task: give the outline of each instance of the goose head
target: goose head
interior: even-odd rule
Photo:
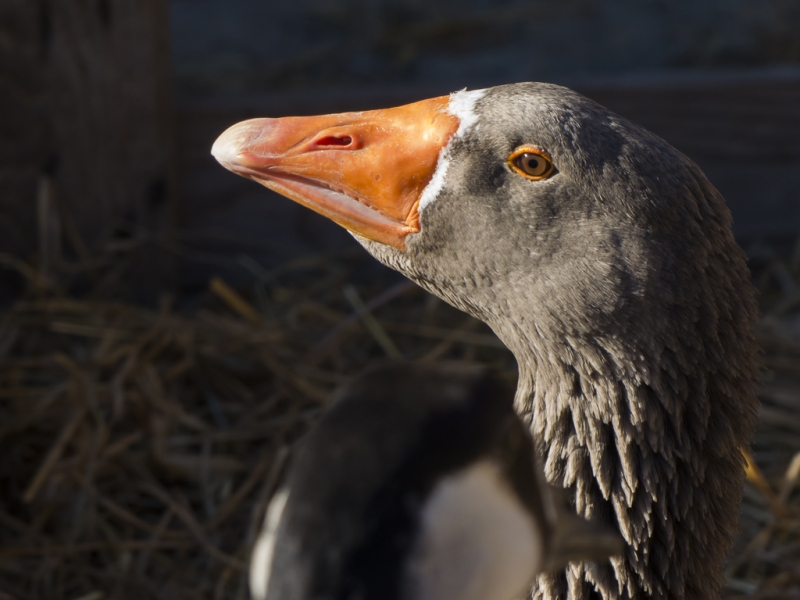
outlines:
[[[315,117],[251,120],[233,126],[218,139],[212,152],[225,167],[308,206],[346,227],[372,255],[455,306],[486,322],[516,355],[520,376],[515,405],[530,425],[549,481],[570,490],[580,515],[617,526],[628,544],[625,556],[604,565],[575,565],[561,575],[542,577],[537,588],[542,597],[587,597],[595,591],[607,598],[718,597],[724,583],[721,566],[735,530],[743,476],[741,450],[754,426],[759,362],[753,333],[757,312],[744,256],[734,241],[724,200],[694,163],[663,140],[571,90],[543,83],[522,83],[475,91],[464,91],[393,109]]]

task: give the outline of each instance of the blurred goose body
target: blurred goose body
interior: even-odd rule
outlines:
[[[486,322],[515,355],[520,369],[515,407],[530,425],[549,482],[569,489],[579,515],[618,527],[627,544],[624,556],[601,564],[574,564],[559,574],[541,575],[534,590],[535,598],[719,598],[724,584],[722,565],[736,527],[744,473],[741,451],[755,425],[759,360],[754,334],[757,312],[744,255],[734,241],[724,200],[692,162],[661,139],[567,88],[539,83],[520,83],[436,98],[393,109],[332,115],[244,121],[224,132],[211,150],[222,164],[344,225],[372,255],[458,308]]]
[[[529,588],[535,575],[544,568],[563,567],[568,560],[602,558],[621,549],[621,540],[611,528],[604,529],[559,511],[537,470],[530,435],[513,410],[513,392],[485,369],[454,364],[444,366],[393,364],[371,370],[341,390],[326,412],[303,441],[283,487],[272,501],[251,560],[251,588],[254,599],[283,600],[404,600],[511,600]]]

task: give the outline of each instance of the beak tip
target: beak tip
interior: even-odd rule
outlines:
[[[265,123],[268,119],[255,119],[235,124],[227,129],[216,139],[211,149],[211,154],[224,166],[237,165],[241,162],[239,158],[242,152],[264,137],[266,129]]]
[[[236,158],[240,152],[241,140],[238,135],[229,135],[231,128],[221,135],[214,143],[211,149],[211,153],[217,161],[224,165],[238,162]]]

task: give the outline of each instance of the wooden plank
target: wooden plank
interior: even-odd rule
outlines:
[[[0,6],[0,251],[13,253],[24,258],[36,247],[31,243],[36,237],[36,222],[35,201],[38,182],[42,171],[47,169],[50,134],[43,104],[45,81],[41,66],[44,56],[44,40],[48,33],[40,20],[40,8],[37,2],[29,0],[5,0]]]
[[[14,155],[0,171],[0,249],[26,258],[36,254],[40,263],[49,259],[42,253],[99,253],[110,239],[165,228],[170,222],[176,183],[175,172],[168,43],[167,0],[5,0],[2,10],[0,44],[4,46],[0,87],[4,110],[0,113],[1,153]],[[40,223],[48,219],[56,224]]]
[[[153,227],[169,208],[170,184],[174,184],[172,172],[172,137],[170,129],[171,102],[169,86],[168,22],[166,0],[80,0],[71,2],[53,2],[48,6],[54,29],[48,68],[48,88],[56,145],[56,180],[58,191],[67,201],[82,234],[90,238],[89,246],[96,246],[113,235],[113,229]]]

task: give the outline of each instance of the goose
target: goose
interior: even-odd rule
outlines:
[[[570,559],[603,559],[621,548],[621,538],[610,528],[597,528],[561,509],[538,469],[529,432],[513,410],[513,394],[503,380],[484,368],[456,363],[439,365],[397,362],[374,367],[341,388],[304,439],[283,486],[271,502],[251,559],[251,590],[254,600],[513,600],[526,590],[539,570],[563,567]]]
[[[294,200],[346,227],[370,254],[454,306],[487,323],[517,358],[519,377],[514,406],[529,425],[548,481],[567,490],[579,516],[618,528],[627,545],[622,556],[598,563],[573,562],[560,572],[540,575],[530,593],[536,599],[717,599],[724,587],[723,564],[737,526],[744,474],[742,453],[756,423],[759,356],[754,334],[757,308],[744,254],[734,241],[726,202],[692,161],[656,136],[570,89],[545,83],[519,83],[478,90],[467,90],[390,109],[317,116],[249,120],[233,125],[216,140],[211,152],[223,166]]]

